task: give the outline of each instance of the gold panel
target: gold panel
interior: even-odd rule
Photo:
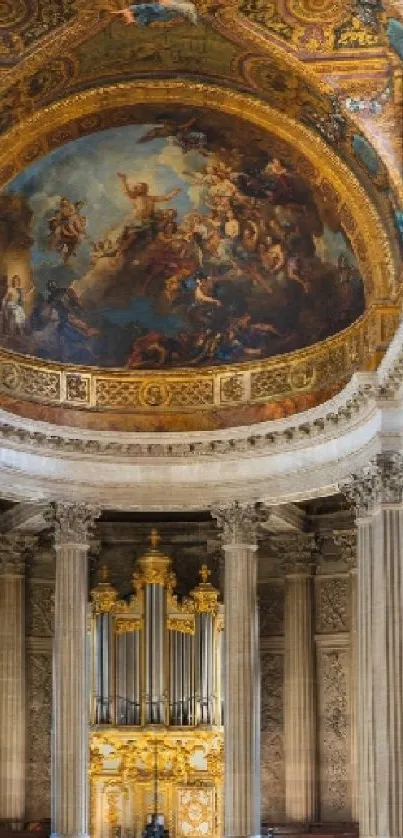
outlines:
[[[98,838],[114,838],[117,829],[124,835],[140,838],[148,817],[154,811],[155,773],[158,777],[158,814],[162,815],[172,838],[197,838],[203,834],[213,838],[221,838],[222,828],[223,732],[221,728],[204,729],[190,728],[111,728],[101,730],[94,728],[90,734],[91,836]]]

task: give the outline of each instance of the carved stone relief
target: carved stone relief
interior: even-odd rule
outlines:
[[[319,730],[320,777],[320,821],[347,821],[351,818],[349,795],[349,733],[348,710],[348,678],[349,652],[347,648],[329,649],[319,648],[318,652]]]
[[[26,801],[26,820],[39,820],[50,817],[50,808],[51,780],[50,776],[51,754],[51,719],[52,697],[52,663],[50,654],[33,652],[27,654],[27,748]]]
[[[53,637],[54,602],[54,585],[48,585],[40,583],[32,582],[27,588],[26,619],[26,632],[29,637]]]
[[[348,578],[333,577],[329,578],[324,578],[316,577],[315,594],[316,628],[317,633],[328,633],[348,631],[349,613],[349,582]]]
[[[273,822],[284,819],[285,799],[284,771],[283,705],[283,684],[284,662],[283,654],[276,652],[262,651],[261,657],[261,784],[262,823]]]
[[[283,634],[284,630],[284,585],[280,582],[272,581],[268,583],[263,583],[259,585],[259,605],[260,627],[260,636],[264,637]]]

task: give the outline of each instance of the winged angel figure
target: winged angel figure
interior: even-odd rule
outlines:
[[[111,15],[119,17],[128,25],[136,24],[141,26],[146,27],[153,23],[170,21],[180,17],[188,19],[195,24],[197,23],[197,11],[194,3],[189,0],[150,0],[150,2],[138,2],[127,5],[125,0],[99,0],[97,5],[100,10],[107,11]]]

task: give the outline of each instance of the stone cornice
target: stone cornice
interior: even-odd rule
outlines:
[[[0,479],[4,498],[45,503],[53,501],[81,502],[107,507],[112,503],[115,509],[166,510],[207,509],[214,505],[229,505],[234,499],[247,504],[262,502],[274,506],[337,493],[339,484],[353,471],[358,471],[382,451],[403,449],[403,412],[399,381],[400,349],[403,358],[403,331],[400,327],[397,334],[398,346],[393,341],[379,372],[357,373],[342,392],[321,406],[285,419],[216,432],[143,434],[111,432],[107,433],[59,427],[22,418],[0,411]]]
[[[356,373],[342,392],[321,406],[285,419],[219,432],[207,432],[179,434],[155,433],[150,435],[143,433],[90,432],[55,426],[16,417],[0,410],[0,444],[23,448],[33,448],[49,455],[56,454],[68,457],[77,455],[94,457],[143,459],[219,457],[253,456],[258,452],[264,454],[273,450],[333,435],[352,425],[371,405],[375,405],[378,390],[375,375],[371,373]]]

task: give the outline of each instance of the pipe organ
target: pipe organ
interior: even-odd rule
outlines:
[[[90,644],[91,648],[90,737],[91,834],[97,838],[140,838],[150,818],[156,816],[174,838],[196,838],[206,835],[220,837],[222,828],[223,723],[223,641],[224,615],[218,592],[208,580],[210,573],[206,565],[201,566],[199,584],[182,601],[175,593],[176,580],[170,558],[159,550],[159,534],[153,529],[150,538],[150,547],[136,563],[132,579],[134,594],[129,598],[119,598],[117,590],[109,583],[107,569],[103,567],[98,584],[91,592]]]

